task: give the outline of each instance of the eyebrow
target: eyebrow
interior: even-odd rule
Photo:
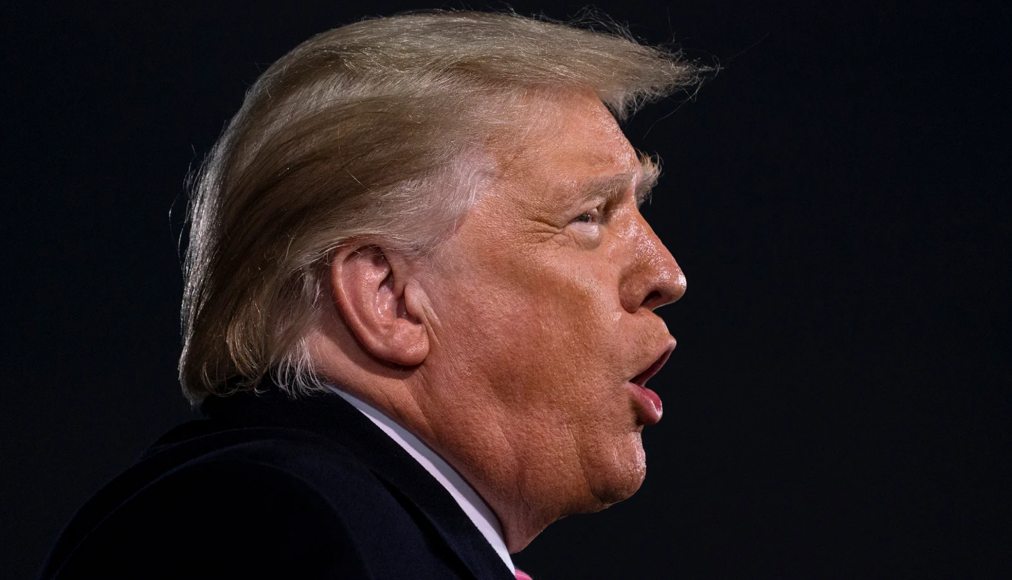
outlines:
[[[629,187],[631,182],[635,181],[635,194],[637,205],[641,205],[650,199],[651,193],[658,180],[660,170],[657,162],[649,156],[642,155],[640,159],[640,166],[639,171],[597,178],[588,179],[579,186],[580,197],[584,199],[597,198],[613,199],[621,195]]]

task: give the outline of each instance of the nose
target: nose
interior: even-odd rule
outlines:
[[[641,215],[637,215],[634,231],[627,240],[631,246],[631,259],[624,273],[620,289],[623,309],[633,314],[642,308],[653,310],[676,301],[682,297],[686,289],[686,282],[684,274],[672,255],[647,222]]]

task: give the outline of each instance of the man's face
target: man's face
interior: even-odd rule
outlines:
[[[479,475],[471,481],[491,503],[500,496],[518,496],[530,511],[559,511],[559,515],[599,509],[635,493],[646,472],[640,431],[660,418],[659,400],[638,384],[658,369],[675,344],[654,308],[678,299],[684,291],[684,278],[676,262],[642,217],[638,205],[653,176],[643,165],[607,110],[594,95],[576,95],[543,104],[539,121],[499,158],[500,175],[433,258],[426,280],[432,315],[429,383],[435,402],[426,414],[431,423],[448,423],[435,429],[439,449],[450,449],[460,471]]]

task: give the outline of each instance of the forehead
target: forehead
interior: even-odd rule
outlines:
[[[652,164],[642,162],[609,111],[593,93],[569,93],[559,96],[533,99],[522,115],[517,132],[497,145],[500,153],[499,175],[502,184],[514,184],[511,193],[516,196],[540,198],[549,193],[584,193],[590,190],[606,190],[652,181],[654,170]]]

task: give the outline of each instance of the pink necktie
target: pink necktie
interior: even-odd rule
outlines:
[[[515,574],[516,580],[533,580],[531,576],[519,569],[516,569]]]

